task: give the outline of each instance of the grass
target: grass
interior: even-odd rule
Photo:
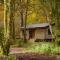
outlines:
[[[49,42],[36,42],[32,43],[28,42],[27,44],[23,44],[26,46],[22,47],[18,47],[20,48],[24,48],[21,50],[24,51],[26,53],[36,53],[43,54],[47,54],[60,55],[60,46],[59,46],[56,44]],[[0,55],[1,57],[3,53],[0,46]],[[19,46],[15,46],[13,47],[17,47]],[[20,52],[21,52],[21,51],[20,50]]]
[[[35,43],[31,45],[31,46],[27,48],[27,51],[36,53],[47,54],[60,54],[60,47],[56,45],[54,45],[54,43],[43,42],[41,43]]]
[[[15,46],[13,44],[13,47],[15,47],[23,48],[23,51],[27,52],[31,53],[29,52],[34,53],[47,54],[60,54],[60,46],[57,45],[57,44],[50,42],[32,42],[34,43],[29,42],[26,44],[23,43],[23,41],[19,41],[18,39],[18,43],[17,41]]]

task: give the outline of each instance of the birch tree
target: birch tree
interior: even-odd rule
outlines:
[[[12,0],[4,0],[4,36],[3,33],[0,33],[0,37],[2,38],[0,40],[1,47],[4,55],[7,55],[8,56],[9,55],[9,52],[10,50],[9,49],[10,49],[10,46],[11,46],[12,40],[11,39],[14,39],[16,37],[14,35],[15,32],[14,32],[14,19],[13,19],[14,17],[13,17],[13,14],[14,12],[11,11],[11,8],[15,8],[11,6],[13,2]],[[14,10],[12,9],[12,10]],[[11,21],[13,21],[11,22]],[[11,33],[13,33],[11,34]],[[12,3],[11,2],[12,2]],[[11,28],[12,28],[12,29]],[[2,37],[1,36],[2,36]],[[11,38],[12,37],[12,38]]]
[[[4,0],[4,40],[2,44],[3,53],[4,55],[8,55],[10,46],[9,33],[9,24],[10,18],[9,20],[10,10],[10,0]]]

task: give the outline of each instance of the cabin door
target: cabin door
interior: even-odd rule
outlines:
[[[29,29],[29,39],[30,39],[34,38],[35,34],[35,30],[31,29],[30,31]]]

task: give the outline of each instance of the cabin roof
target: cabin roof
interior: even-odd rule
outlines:
[[[41,24],[37,24],[27,25],[26,28],[27,29],[39,28],[45,28],[49,27],[49,24],[47,23],[39,23]],[[20,27],[23,29],[24,29],[24,27]]]

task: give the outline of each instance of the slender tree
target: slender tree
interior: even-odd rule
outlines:
[[[5,55],[8,55],[10,46],[9,33],[9,19],[10,21],[9,17],[10,13],[9,14],[10,10],[10,0],[4,0],[4,42],[2,44],[3,48],[2,46],[3,52]]]
[[[4,40],[2,37],[2,39],[0,39],[4,41],[1,41],[1,48],[2,46],[3,54],[8,56],[9,55],[9,51],[12,41],[11,39],[15,39],[15,34],[14,30],[15,32],[14,19],[14,15],[13,17],[14,13],[14,5],[11,3],[15,2],[11,0],[4,0]],[[3,36],[3,35],[2,34],[2,36]]]
[[[15,40],[15,21],[14,23],[15,19],[14,17],[15,13],[15,0],[11,0],[10,5],[10,14],[9,18],[10,18],[9,24],[10,34],[10,39]],[[13,5],[13,3],[14,3],[14,4]]]
[[[28,0],[19,0],[19,4],[17,5],[19,9],[20,15],[20,19],[21,23],[20,21],[21,25],[20,27],[24,27],[24,30],[20,30],[22,31],[23,39],[25,43],[27,42],[26,35],[26,30],[27,18],[28,6]]]

